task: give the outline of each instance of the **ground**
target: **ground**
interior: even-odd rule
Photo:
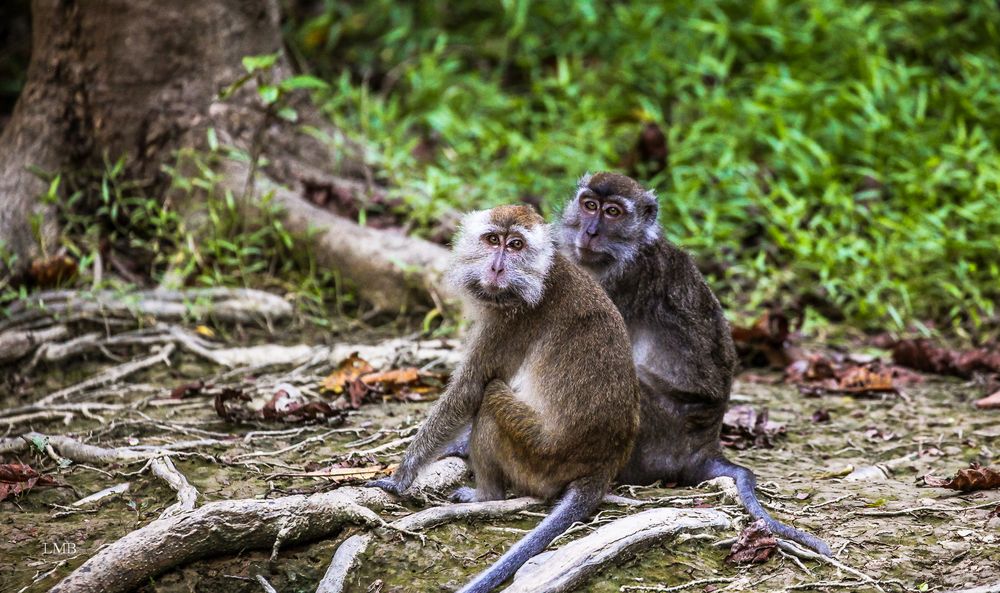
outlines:
[[[734,403],[769,408],[771,419],[786,425],[786,437],[776,439],[773,447],[729,452],[736,461],[754,468],[761,482],[762,498],[775,516],[827,539],[839,560],[877,580],[886,591],[947,590],[1000,581],[1000,519],[990,514],[1000,503],[997,490],[964,494],[921,484],[926,473],[947,477],[975,461],[987,464],[996,458],[1000,428],[995,411],[978,411],[971,404],[976,388],[958,381],[934,378],[906,387],[903,394],[864,398],[839,395],[808,397],[771,375],[744,374],[734,387]],[[150,474],[122,476],[142,466],[57,468],[47,458],[21,454],[20,461],[49,471],[70,488],[38,488],[0,503],[0,591],[45,591],[107,543],[152,520],[176,500],[174,493]],[[272,496],[331,487],[325,478],[281,478],[278,474],[325,467],[353,452],[391,442],[420,420],[429,402],[368,402],[337,426],[309,426],[288,434],[201,450],[222,462],[200,455],[185,457],[176,466],[201,493],[200,501]],[[778,554],[760,565],[732,566],[724,562],[728,550],[712,543],[736,535],[734,531],[698,535],[651,549],[591,580],[582,590],[605,593],[630,590],[628,586],[675,586],[709,579],[685,591],[875,590],[856,576],[821,563]],[[158,366],[133,376],[103,402],[144,404],[105,422],[77,415],[67,425],[57,420],[30,425],[39,432],[71,435],[104,446],[163,443],[202,437],[202,431],[243,435],[253,430],[282,430],[284,425],[235,426],[220,419],[208,395],[168,402],[173,387],[211,376],[221,383],[240,381],[239,372],[222,379],[220,370],[185,352],[173,355],[171,368]],[[429,530],[427,543],[395,535],[378,538],[350,577],[348,591],[451,591],[489,563],[539,519],[531,512],[509,522],[446,525]],[[140,590],[153,592],[260,590],[252,579],[260,573],[280,591],[313,591],[337,546],[355,527],[325,541],[284,549],[274,563],[268,564],[269,551],[248,550],[238,555],[205,559],[159,576]],[[0,398],[0,410],[20,405],[95,373],[97,361],[81,362],[51,368],[37,367],[29,383]],[[640,498],[665,498],[661,504],[716,506],[743,520],[742,510],[712,489],[620,488],[619,493]],[[90,512],[57,516],[76,499],[127,480],[132,488]],[[893,473],[888,479],[847,481],[849,471],[873,464],[886,464]],[[283,450],[317,434],[325,437],[272,456],[237,457],[248,453]],[[598,517],[599,523],[634,510],[606,504]],[[398,460],[400,448],[368,457],[362,465]],[[815,422],[814,412],[828,409],[830,421]],[[23,434],[29,426],[11,427],[9,435]],[[410,504],[394,512],[406,513],[420,505]],[[31,586],[37,575],[52,573]],[[588,527],[569,537],[584,536]]]

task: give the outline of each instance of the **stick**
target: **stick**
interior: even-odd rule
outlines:
[[[91,378],[53,393],[38,400],[35,405],[42,406],[85,390],[89,388],[119,381],[123,378],[140,370],[162,363],[169,363],[169,358],[175,349],[175,345],[171,343],[165,345],[156,353],[147,358],[135,360],[109,369]]]

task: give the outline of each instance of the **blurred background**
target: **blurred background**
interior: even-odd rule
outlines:
[[[446,243],[458,212],[515,201],[532,203],[553,218],[583,172],[614,168],[632,175],[658,191],[665,234],[691,251],[734,319],[770,307],[790,308],[805,315],[806,323],[842,322],[868,330],[942,331],[979,342],[996,336],[1000,270],[997,235],[1000,230],[1000,6],[993,0],[871,1],[866,0],[629,2],[429,1],[425,2],[286,0],[280,6],[284,49],[294,70],[320,79],[311,100],[361,156],[369,181],[385,188],[384,197],[346,211],[364,223],[403,227],[411,234]],[[30,2],[14,1],[0,5],[0,127],[5,124],[25,78],[30,51]],[[136,229],[128,241],[137,277],[163,275],[170,251],[195,249],[170,235],[177,227],[150,229],[148,219],[165,216],[159,210],[117,227]],[[231,250],[205,242],[187,284],[248,282],[243,242]],[[61,214],[78,259],[91,250],[79,238],[93,222]],[[312,277],[307,261],[285,271],[293,286],[331,286],[331,279]],[[282,239],[257,236],[249,246],[280,249]],[[99,192],[100,182],[78,182],[74,192]],[[312,288],[313,302],[329,301],[331,290]],[[285,262],[254,271],[281,275]],[[337,290],[338,298],[350,307],[350,289]],[[124,199],[137,195],[115,178]],[[145,258],[133,254],[146,246],[155,254]]]

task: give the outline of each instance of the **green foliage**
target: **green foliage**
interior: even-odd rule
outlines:
[[[666,234],[721,270],[711,281],[731,306],[753,310],[764,300],[787,301],[810,292],[835,304],[854,322],[881,327],[928,319],[973,329],[995,314],[1000,284],[997,236],[1000,232],[1000,77],[1000,8],[991,0],[892,1],[828,0],[723,0],[604,2],[502,0],[494,3],[431,1],[412,4],[377,0],[364,3],[327,2],[324,13],[291,25],[293,45],[331,85],[324,108],[333,120],[366,148],[367,159],[405,201],[418,228],[430,228],[444,213],[523,199],[539,199],[547,215],[553,215],[583,171],[620,167],[645,124],[654,123],[666,133],[670,154],[667,170],[639,167],[639,176],[659,191]]]
[[[294,294],[304,318],[321,325],[328,324],[328,306],[333,305],[340,309],[354,300],[334,273],[318,269],[311,250],[302,248],[305,238],[293,236],[283,225],[277,207],[271,204],[271,195],[262,196],[254,202],[255,215],[248,215],[248,206],[227,188],[217,170],[220,158],[250,158],[219,145],[210,129],[208,144],[215,149],[207,151],[183,150],[178,157],[178,167],[166,167],[172,183],[166,199],[149,197],[142,185],[128,178],[126,158],[106,163],[101,171],[80,171],[53,177],[44,200],[55,205],[63,228],[62,243],[84,271],[91,270],[99,254],[104,266],[119,270],[126,269],[133,278],[158,284],[167,276],[185,285],[267,287]]]

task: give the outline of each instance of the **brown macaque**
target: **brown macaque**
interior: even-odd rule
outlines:
[[[727,408],[737,360],[729,326],[719,302],[688,255],[663,237],[657,220],[658,206],[656,196],[629,177],[610,172],[583,176],[561,215],[560,252],[589,271],[597,279],[620,311],[628,328],[634,361],[642,389],[640,432],[631,457],[618,476],[619,483],[648,484],[658,480],[690,486],[721,475],[734,478],[743,504],[754,519],[763,519],[773,533],[830,556],[829,546],[820,539],[774,520],[761,506],[755,493],[756,481],[753,472],[724,458],[719,440],[723,416]]]
[[[433,460],[471,422],[468,451],[475,478],[475,489],[461,487],[452,498],[461,502],[504,499],[509,488],[517,494],[558,500],[548,516],[490,567],[460,591],[484,593],[498,587],[531,557],[543,551],[554,538],[593,512],[630,455],[638,428],[640,391],[631,356],[629,338],[621,315],[595,280],[558,253],[548,225],[528,206],[506,206],[466,215],[454,245],[450,281],[466,296],[473,323],[467,340],[466,353],[446,391],[430,413],[393,476],[370,483],[399,495],[410,486],[420,469]]]

